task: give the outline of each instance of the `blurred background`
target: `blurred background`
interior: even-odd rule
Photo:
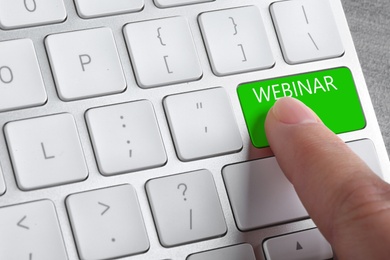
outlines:
[[[389,156],[390,154],[390,0],[342,0],[343,5],[355,44],[359,58],[379,123],[386,145]]]

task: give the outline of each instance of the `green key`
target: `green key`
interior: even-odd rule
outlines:
[[[285,96],[293,97],[300,100],[313,110],[321,119],[327,127],[337,134],[358,130],[364,128],[366,124],[364,116],[351,72],[347,67],[338,68],[296,75],[241,84],[237,90],[242,109],[249,133],[251,139],[254,146],[259,148],[268,146],[264,128],[265,119],[269,110],[277,100]]]

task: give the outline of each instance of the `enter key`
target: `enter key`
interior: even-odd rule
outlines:
[[[238,87],[237,91],[243,113],[251,140],[254,146],[258,148],[265,147],[269,145],[266,137],[264,127],[266,116],[269,110],[278,99],[287,96],[295,98],[303,102],[315,112],[321,119],[326,126],[336,134],[359,130],[365,127],[366,123],[363,112],[353,78],[351,72],[348,68],[343,67],[332,69],[265,80],[242,84]]]

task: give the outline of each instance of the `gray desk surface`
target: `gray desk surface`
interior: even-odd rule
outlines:
[[[343,5],[354,41],[366,81],[376,113],[381,130],[386,144],[387,150],[390,156],[390,0],[342,0]]]

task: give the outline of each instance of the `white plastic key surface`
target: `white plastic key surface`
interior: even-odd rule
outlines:
[[[117,93],[124,91],[126,87],[126,82],[123,73],[121,64],[111,29],[103,27],[101,28],[49,35],[46,39],[46,45],[50,62],[52,67],[58,93],[61,99],[68,101],[78,99],[88,98]]]
[[[70,114],[60,114],[56,115],[41,117],[11,122],[5,125],[5,134],[18,185],[23,190],[28,190],[54,186],[83,180],[87,177],[88,172],[73,116]]]
[[[294,221],[309,217],[308,214],[300,201],[293,187],[281,170],[275,158],[272,157],[264,159],[236,164],[227,166],[223,169],[223,175],[230,201],[238,228],[243,231]]]
[[[41,73],[34,48],[33,43],[30,39],[22,39],[18,40],[0,42],[0,112],[10,110],[42,105],[46,102],[47,98]]]
[[[333,14],[332,9],[328,0],[296,0],[292,1],[284,1],[273,3],[270,8],[285,60],[289,63],[293,64],[313,61],[338,57],[344,54],[344,49]]]
[[[43,200],[0,208],[0,259],[9,260],[38,260],[66,260],[68,259],[62,237],[61,231],[58,223],[56,211],[52,202],[48,200]]]
[[[157,6],[162,8],[169,7],[180,6],[184,5],[200,3],[216,1],[214,0],[154,0],[156,5]]]
[[[135,191],[133,187],[129,185],[123,185],[96,190],[70,195],[66,200],[66,204],[68,209],[72,227],[81,260],[111,259],[141,253],[147,251],[149,247],[149,243],[140,209]]]
[[[80,17],[85,18],[92,18],[110,15],[116,15],[120,14],[140,11],[144,6],[144,0],[134,0],[130,1],[126,0],[97,1],[83,0],[74,0]]]
[[[227,230],[225,221],[212,175],[208,170],[200,170],[193,172],[180,174],[151,180],[146,184],[146,188],[160,240],[163,246],[167,247],[208,239],[215,237],[222,236]]]
[[[167,115],[169,124],[179,158],[184,161],[199,159],[239,151],[242,147],[242,140],[234,117],[229,98],[223,88],[215,88],[211,89],[169,96],[164,99],[164,105]]]
[[[0,166],[0,195],[1,197],[2,193],[3,195],[6,190],[5,182],[4,181],[2,172],[1,165]]]
[[[110,175],[145,169],[164,165],[167,159],[163,143],[161,137],[152,105],[149,101],[144,100],[135,102],[121,104],[91,109],[86,113],[86,117],[91,135],[100,171],[105,175]]]
[[[189,256],[186,260],[238,260],[236,259],[245,260],[256,260],[256,259],[252,246],[249,244],[241,244],[239,245],[231,246],[208,251],[206,252],[197,253]]]
[[[204,13],[199,16],[199,21],[202,32],[210,59],[213,71],[216,75],[220,76],[257,70],[269,68],[273,66],[275,62],[271,50],[260,12],[258,8],[253,6],[244,7],[217,11]]]
[[[318,229],[312,229],[308,230],[290,234],[281,236],[269,239],[265,241],[264,246],[265,255],[267,260],[283,260],[287,259],[292,260],[300,260],[304,259],[317,260],[321,260],[332,259],[333,255],[332,249],[330,245],[319,231]]]
[[[270,225],[293,221],[308,217],[307,213],[300,201],[293,187],[284,175],[279,166],[275,158],[268,158],[226,166],[223,170],[223,175],[229,197],[238,228],[244,231]],[[375,173],[381,176],[380,166],[374,146],[370,140],[365,139],[348,143],[347,144]]]
[[[197,80],[202,76],[202,72],[189,26],[185,17],[172,17],[168,18],[127,24],[124,29],[125,36],[138,83],[143,88],[148,88]]]
[[[19,1],[11,0],[0,0],[0,28],[5,29],[12,29],[35,26],[43,25],[62,22],[66,19],[67,15],[63,0],[17,0]]]
[[[368,139],[365,139],[361,140],[349,142],[347,144],[360,158],[364,160],[365,163],[369,166],[371,170],[379,176],[383,178],[382,172],[378,158],[376,150],[372,141]]]

